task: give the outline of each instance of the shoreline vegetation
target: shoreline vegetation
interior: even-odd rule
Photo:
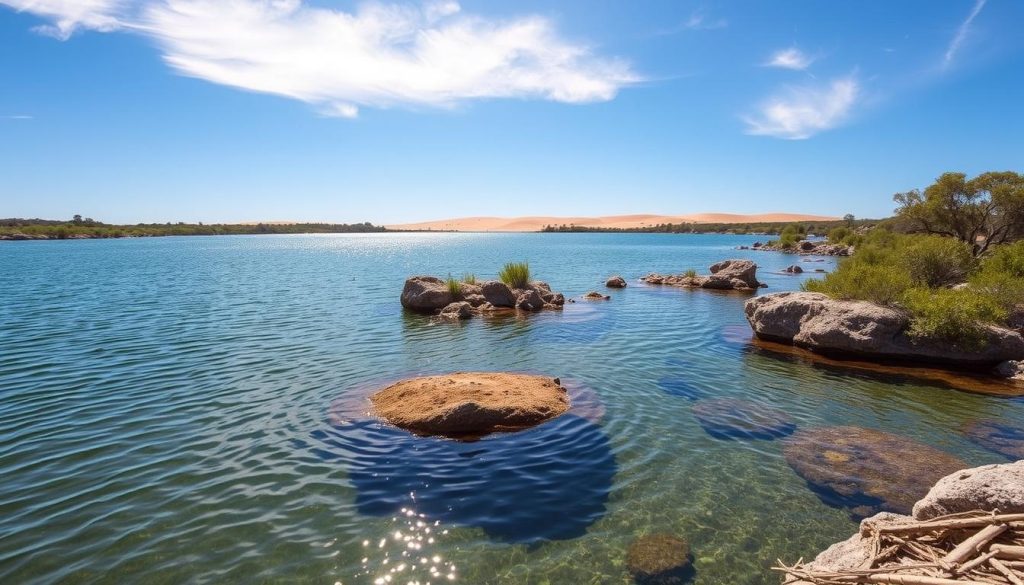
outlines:
[[[367,233],[388,231],[383,227],[374,225],[369,222],[350,224],[309,223],[206,224],[202,223],[191,224],[182,222],[158,224],[133,224],[127,225],[109,224],[76,215],[69,221],[54,220],[9,218],[0,220],[0,240],[49,240],[145,237],[237,235],[337,233]]]

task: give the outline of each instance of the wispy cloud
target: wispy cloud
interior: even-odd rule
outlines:
[[[13,120],[31,120],[35,118],[30,115],[0,115],[0,119]]]
[[[799,49],[795,47],[776,51],[764,64],[765,66],[782,68],[801,71],[806,70],[815,60],[815,58],[804,53]]]
[[[672,35],[689,30],[714,30],[728,27],[728,21],[723,18],[714,18],[710,17],[702,10],[695,10],[687,19],[680,23],[670,27],[655,32],[653,36],[663,36]]]
[[[134,4],[119,0],[0,0],[4,4],[49,18],[62,39],[81,27],[102,30],[123,29],[155,39],[166,63],[181,74],[224,85],[297,99],[311,104],[327,116],[356,117],[360,107],[424,106],[452,107],[471,100],[495,98],[545,99],[569,104],[612,100],[621,88],[642,80],[626,61],[597,55],[590,46],[564,39],[549,19],[533,15],[501,20],[464,13],[455,1],[435,1],[419,4],[368,3],[351,12],[311,6],[300,0],[140,0]]]
[[[851,75],[833,80],[827,84],[790,87],[770,98],[760,106],[755,114],[745,117],[748,134],[769,136],[778,138],[796,140],[808,138],[820,132],[836,127],[846,120],[860,96],[860,86],[855,77]]]
[[[960,24],[949,45],[943,59],[943,68],[947,68],[951,64],[964,41],[969,33],[971,24],[985,6],[987,0],[975,0],[975,3],[966,19]]]

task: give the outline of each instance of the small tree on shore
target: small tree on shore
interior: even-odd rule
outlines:
[[[992,246],[1013,241],[1024,237],[1024,176],[1008,171],[983,173],[969,181],[964,173],[945,173],[923,192],[916,190],[894,194],[894,201],[898,204],[897,216],[912,231],[954,237],[970,245],[974,256],[981,256]]]

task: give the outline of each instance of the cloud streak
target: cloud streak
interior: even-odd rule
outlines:
[[[805,70],[814,62],[814,58],[805,54],[797,48],[794,47],[777,51],[763,64],[768,67],[774,67],[801,71]]]
[[[971,24],[985,6],[987,0],[976,0],[974,5],[971,11],[965,20],[960,24],[949,45],[943,59],[943,68],[948,68],[954,59],[961,46],[969,33]]]
[[[550,20],[536,15],[501,20],[463,13],[455,1],[435,1],[422,4],[365,4],[351,12],[310,6],[301,0],[146,0],[130,4],[120,0],[0,0],[4,4],[53,20],[54,37],[66,38],[79,27],[107,31],[120,28],[155,39],[166,63],[180,74],[240,89],[283,96],[309,103],[325,115],[354,118],[362,107],[422,107],[451,108],[472,100],[508,98],[540,99],[573,104],[612,100],[623,87],[642,81],[626,61],[597,55],[589,46],[563,39]]]
[[[748,134],[795,140],[807,139],[816,134],[836,127],[845,121],[860,97],[860,86],[854,76],[850,75],[824,84],[790,87],[765,101],[755,113],[744,118]]]

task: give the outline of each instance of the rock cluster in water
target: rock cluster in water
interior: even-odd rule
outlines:
[[[1018,331],[990,325],[984,326],[985,343],[979,348],[957,347],[941,339],[913,338],[908,335],[909,317],[904,312],[865,301],[835,300],[821,293],[799,292],[785,292],[760,296],[745,303],[746,317],[755,334],[761,339],[791,344],[828,355],[840,355],[901,360],[971,368],[1010,368],[1010,364],[998,365],[1004,362],[1024,359],[1024,338]]]
[[[680,585],[686,581],[692,571],[689,542],[670,534],[659,533],[639,537],[632,542],[627,551],[627,569],[637,583],[643,585]]]
[[[413,276],[406,280],[400,299],[403,307],[414,312],[439,315],[444,318],[455,319],[466,319],[478,313],[503,309],[515,309],[532,312],[544,309],[556,309],[562,307],[566,301],[563,294],[553,292],[547,283],[539,281],[531,282],[523,289],[514,289],[500,281],[486,281],[479,283],[460,283],[458,294],[453,294],[446,281],[432,276]]]
[[[840,244],[830,244],[824,241],[816,241],[804,240],[797,243],[794,247],[788,248],[784,248],[778,245],[772,245],[756,242],[749,248],[754,250],[771,251],[809,255],[836,256],[848,256],[852,255],[854,251],[854,247]]]
[[[418,434],[451,437],[478,437],[497,432],[508,432],[532,427],[559,416],[569,410],[570,401],[558,378],[497,372],[470,372],[412,378],[395,383],[373,394],[370,398],[375,414],[396,426]]]
[[[938,479],[966,466],[965,462],[952,455],[902,436],[871,429],[852,426],[801,429],[785,440],[783,452],[787,462],[827,504],[848,508],[854,517],[863,517],[882,511],[908,513],[916,500],[924,495]]]
[[[640,279],[648,284],[677,286],[681,287],[726,290],[753,290],[766,285],[758,281],[756,277],[757,264],[749,260],[732,259],[719,262],[709,267],[711,275],[663,275],[656,273],[651,273]]]
[[[847,540],[835,544],[819,554],[813,561],[804,567],[808,570],[826,572],[838,572],[862,569],[866,563],[877,555],[871,533],[881,527],[906,525],[919,521],[927,521],[946,514],[978,510],[989,512],[997,510],[1003,514],[1024,513],[1024,460],[1009,464],[984,466],[956,471],[938,480],[922,499],[913,506],[913,517],[885,512],[863,520],[859,532]],[[787,581],[792,585],[808,585],[803,581]]]

